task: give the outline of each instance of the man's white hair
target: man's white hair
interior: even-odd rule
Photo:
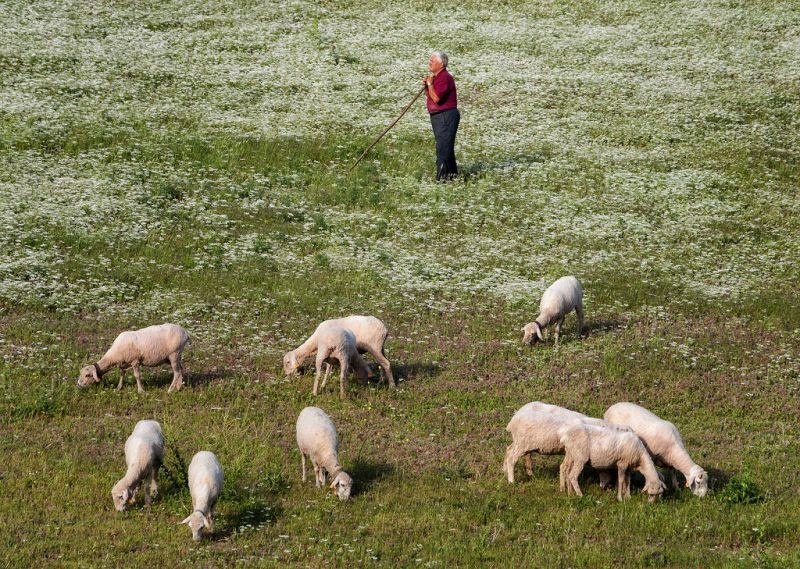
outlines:
[[[437,58],[442,63],[443,67],[447,68],[448,62],[448,56],[445,52],[437,50],[434,50],[431,55]]]

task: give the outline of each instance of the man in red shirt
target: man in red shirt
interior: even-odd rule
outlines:
[[[455,83],[453,77],[447,70],[448,56],[444,52],[434,51],[431,55],[429,61],[429,69],[432,74],[423,78],[423,82],[426,86],[427,104],[436,143],[436,181],[445,181],[453,179],[458,173],[454,150],[454,146],[456,134],[460,120],[460,114],[457,108],[457,96]]]

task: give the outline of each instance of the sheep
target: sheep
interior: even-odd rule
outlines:
[[[222,490],[224,478],[222,468],[214,453],[207,451],[200,451],[194,455],[188,469],[188,480],[192,502],[193,512],[179,524],[188,524],[192,531],[192,537],[194,541],[199,541],[205,528],[212,533],[214,532],[214,522],[213,515],[216,504]]]
[[[610,426],[605,422],[562,407],[536,401],[526,404],[518,410],[505,429],[511,433],[513,442],[507,447],[503,467],[509,483],[514,483],[514,468],[520,457],[524,457],[526,471],[529,476],[533,474],[531,454],[535,452],[541,455],[557,455],[564,454],[564,448],[560,441],[563,429],[577,422]],[[622,430],[630,430],[622,426]]]
[[[144,393],[141,381],[140,366],[157,366],[167,363],[171,365],[173,372],[173,380],[168,389],[170,393],[182,388],[184,381],[184,371],[181,358],[183,350],[189,340],[188,332],[178,325],[166,323],[132,331],[126,331],[119,334],[103,357],[96,363],[82,368],[77,383],[78,387],[84,387],[94,382],[100,382],[104,374],[115,366],[120,367],[120,377],[117,389],[121,389],[127,368],[132,368],[136,380],[138,393]]]
[[[306,456],[310,457],[315,473],[316,487],[327,483],[327,477],[331,479],[330,488],[335,491],[341,501],[347,500],[350,496],[353,480],[342,468],[338,459],[338,440],[335,425],[329,416],[321,409],[317,407],[306,407],[299,414],[296,425],[296,434],[297,442],[301,455],[302,481],[306,482]]]
[[[352,368],[362,381],[368,381],[369,369],[358,351],[355,336],[351,330],[336,326],[327,326],[316,330],[313,336],[315,342],[316,372],[313,387],[313,395],[318,395],[320,377],[322,373],[323,363],[328,364],[322,384],[324,390],[331,368],[331,364],[335,359],[340,365],[340,398],[345,398],[345,387],[347,375]],[[286,357],[284,363],[286,367]]]
[[[126,475],[114,485],[111,492],[114,505],[117,511],[124,511],[129,503],[133,502],[138,487],[144,482],[145,503],[149,508],[153,496],[157,493],[157,486],[156,479],[159,468],[163,460],[164,446],[164,439],[160,424],[153,420],[141,420],[136,424],[132,433],[127,439],[124,447],[127,470]]]
[[[543,293],[540,303],[539,315],[534,321],[525,325],[522,329],[524,343],[531,345],[537,340],[544,341],[543,330],[555,322],[554,344],[558,346],[561,327],[567,314],[575,310],[577,317],[577,326],[576,335],[580,340],[584,322],[583,301],[583,292],[580,282],[573,276],[566,276],[558,279]]]
[[[283,358],[283,365],[286,376],[292,373],[301,367],[305,362],[317,350],[318,334],[327,327],[341,327],[351,330],[355,335],[359,354],[370,353],[377,361],[383,370],[388,383],[393,389],[396,385],[392,373],[390,363],[385,355],[384,344],[389,332],[384,323],[378,318],[371,316],[352,315],[343,318],[326,320],[319,324],[314,333],[300,347],[286,353]],[[373,372],[368,369],[370,378]]]
[[[588,462],[595,468],[603,470],[616,467],[618,476],[617,497],[619,501],[630,497],[630,479],[629,470],[636,470],[645,476],[645,485],[643,491],[647,493],[649,502],[653,502],[663,494],[665,487],[645,446],[634,432],[620,430],[601,425],[576,421],[561,431],[561,442],[565,450],[565,457],[560,469],[560,490],[583,496],[578,483],[578,477]]]
[[[686,480],[686,484],[697,497],[704,497],[708,489],[708,476],[705,470],[693,461],[684,446],[681,435],[673,423],[662,419],[643,407],[632,403],[622,402],[611,406],[604,414],[604,419],[610,423],[628,426],[638,435],[653,458],[656,464],[670,470],[671,481],[674,488],[678,487],[676,470],[681,472]]]

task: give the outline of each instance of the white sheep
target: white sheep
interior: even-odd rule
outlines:
[[[331,479],[330,488],[335,491],[341,501],[349,499],[352,487],[352,479],[342,468],[338,459],[338,439],[335,425],[329,416],[321,409],[317,407],[306,407],[299,414],[296,425],[296,433],[297,443],[301,453],[302,481],[306,482],[306,455],[310,459],[314,468],[317,488],[327,483],[327,477]]]
[[[580,339],[584,321],[583,302],[583,292],[580,282],[573,276],[566,276],[558,279],[543,293],[540,303],[539,315],[534,321],[525,325],[522,329],[524,334],[523,342],[529,345],[533,344],[536,340],[544,341],[543,330],[555,322],[554,344],[558,346],[561,327],[565,318],[574,309],[577,316],[577,325],[576,336]]]
[[[214,454],[208,451],[200,451],[194,455],[188,469],[188,480],[192,502],[193,512],[180,523],[189,525],[192,531],[192,537],[194,541],[200,541],[204,528],[213,533],[214,529],[214,510],[222,489],[224,480],[222,467]]]
[[[648,410],[636,404],[626,402],[622,402],[611,406],[604,414],[604,419],[612,424],[624,425],[632,429],[642,441],[653,458],[656,464],[670,470],[672,486],[678,488],[676,470],[681,472],[686,480],[686,484],[696,496],[704,497],[708,489],[708,476],[705,470],[693,461],[684,446],[681,435],[673,423],[662,419]]]
[[[153,420],[141,420],[136,424],[132,433],[126,441],[124,449],[127,468],[126,475],[114,485],[111,492],[114,505],[117,511],[124,511],[129,503],[133,502],[138,487],[144,482],[145,505],[149,506],[153,497],[157,492],[156,476],[163,460],[164,446],[164,437],[159,423]]]
[[[388,382],[391,387],[395,386],[390,363],[385,355],[384,346],[388,333],[386,326],[381,320],[373,316],[352,315],[343,318],[326,320],[319,324],[314,333],[299,347],[286,353],[283,358],[284,370],[287,376],[299,369],[317,350],[318,335],[325,329],[331,327],[341,327],[352,331],[356,337],[357,349],[360,354],[369,353],[375,358],[383,370]],[[372,372],[368,367],[369,377],[372,377]]]
[[[576,421],[562,432],[561,441],[565,450],[565,457],[560,469],[560,487],[562,491],[573,492],[579,496],[583,496],[577,479],[587,463],[596,469],[605,470],[616,468],[618,476],[618,501],[630,497],[630,470],[639,471],[645,478],[645,485],[643,491],[647,493],[649,502],[655,501],[663,492],[665,487],[646,448],[641,441],[633,432],[616,429],[606,426]]]
[[[522,406],[511,419],[506,428],[511,434],[513,443],[507,447],[503,467],[509,483],[514,483],[514,469],[519,458],[524,457],[526,473],[533,475],[531,454],[535,452],[541,455],[557,455],[564,454],[564,449],[561,438],[565,428],[570,426],[576,421],[594,424],[609,426],[605,421],[589,417],[576,411],[550,404],[535,401]]]
[[[357,349],[355,335],[351,330],[336,326],[326,326],[321,331],[318,327],[313,336],[315,345],[316,372],[313,387],[313,395],[318,395],[320,377],[322,373],[323,364],[328,364],[322,384],[323,390],[331,370],[331,365],[334,361],[340,365],[340,397],[345,398],[345,388],[347,375],[352,368],[362,381],[368,381],[369,369]],[[284,358],[284,366],[286,369],[286,358]]]
[[[136,380],[138,393],[144,392],[141,381],[140,366],[151,367],[169,363],[173,371],[173,380],[167,392],[179,390],[183,386],[184,376],[182,361],[182,352],[189,339],[188,332],[178,325],[167,323],[148,327],[139,330],[123,332],[119,334],[103,357],[96,363],[82,368],[77,383],[78,387],[84,387],[94,382],[100,382],[103,375],[115,366],[120,368],[120,377],[117,389],[121,389],[127,368],[132,368]]]

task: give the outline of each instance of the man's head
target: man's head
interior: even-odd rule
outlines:
[[[429,61],[429,71],[434,74],[438,73],[438,72],[447,67],[448,57],[446,53],[437,50],[432,52]]]

